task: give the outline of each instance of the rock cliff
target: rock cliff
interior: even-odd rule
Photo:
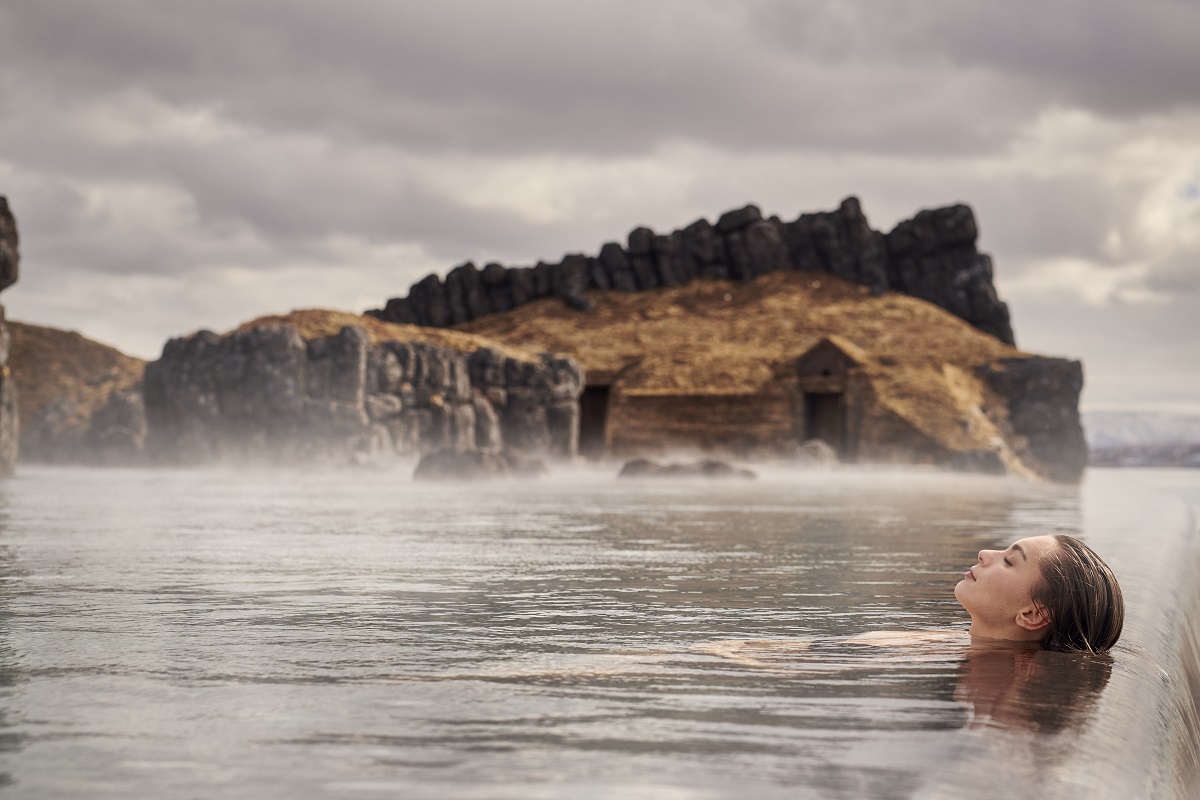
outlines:
[[[715,224],[703,219],[665,235],[641,226],[628,234],[625,245],[609,241],[594,255],[568,254],[558,262],[511,268],[493,262],[480,269],[470,262],[452,269],[444,279],[432,274],[410,287],[407,297],[390,299],[384,308],[366,312],[386,321],[436,327],[456,326],[491,314],[507,312],[543,297],[557,297],[573,310],[590,310],[589,290],[632,292],[680,286],[699,278],[747,282],[770,273],[792,270],[824,273],[865,286],[874,295],[891,289],[935,304],[1007,344],[1015,344],[1007,307],[995,294],[991,258],[976,249],[978,230],[972,209],[962,204],[920,212],[885,234],[871,229],[857,199],[851,196],[830,212],[805,213],[789,223],[774,217],[765,219],[754,204],[724,213]]]
[[[0,477],[12,474],[17,459],[19,430],[18,411],[18,391],[9,368],[11,338],[5,322],[4,309],[0,305]],[[19,277],[19,239],[15,220],[6,197],[0,195],[0,292],[14,284]]]
[[[1002,424],[1005,435],[1020,437],[1026,457],[1034,471],[1055,481],[1068,482],[1078,480],[1088,463],[1088,448],[1078,411],[1078,399],[1083,387],[1082,363],[1066,359],[1034,356],[1022,358],[1013,357],[998,359],[978,366],[977,373],[987,386],[1005,402],[1008,417]]]
[[[145,362],[73,332],[12,321],[9,325],[12,343],[11,370],[20,395],[20,458],[21,462],[117,465],[139,463],[146,425],[141,402],[141,380]]]
[[[557,456],[571,456],[577,442],[578,396],[582,388],[582,370],[571,360],[504,345],[462,333],[415,328],[337,312],[307,311],[255,320],[223,336],[206,331],[167,342],[161,357],[145,367],[144,394],[148,427],[147,450],[153,460],[170,463],[229,461],[240,463],[344,463],[415,455],[438,450],[501,452]]]

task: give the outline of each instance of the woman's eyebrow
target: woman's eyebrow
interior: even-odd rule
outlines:
[[[1025,561],[1028,561],[1027,555],[1024,550],[1022,546],[1014,543],[1010,548],[1020,553]]]

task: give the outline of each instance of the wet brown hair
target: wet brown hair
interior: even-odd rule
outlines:
[[[1051,621],[1043,643],[1048,649],[1064,651],[1105,652],[1117,642],[1123,628],[1124,604],[1120,588],[1111,570],[1091,548],[1071,536],[1060,534],[1054,536],[1058,546],[1042,560],[1040,566],[1043,579],[1032,593],[1032,600],[1048,612]]]

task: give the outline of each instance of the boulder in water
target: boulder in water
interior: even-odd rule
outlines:
[[[828,443],[819,439],[809,439],[797,447],[794,458],[797,463],[807,466],[822,467],[830,467],[836,465],[839,461],[837,451]]]
[[[541,460],[510,453],[488,452],[476,450],[441,449],[425,454],[420,460],[414,473],[414,480],[472,480],[514,477],[534,477],[547,471],[545,464]]]
[[[661,464],[646,458],[636,458],[626,462],[618,476],[620,478],[698,478],[721,479],[733,478],[742,479],[753,479],[757,476],[751,470],[736,468],[725,462],[712,459],[705,459],[693,462]]]

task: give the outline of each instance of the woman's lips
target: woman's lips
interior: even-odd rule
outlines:
[[[973,569],[968,569],[965,573],[965,577],[973,581],[977,580],[973,573]]]

